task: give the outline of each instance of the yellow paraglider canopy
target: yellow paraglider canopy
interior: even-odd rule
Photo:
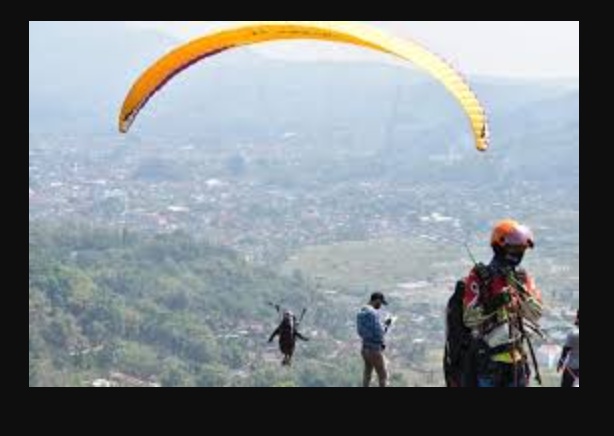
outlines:
[[[119,129],[123,134],[128,131],[141,109],[146,105],[150,98],[176,75],[190,66],[204,59],[232,48],[270,41],[296,39],[306,39],[330,41],[355,45],[386,53],[411,62],[439,80],[458,101],[469,118],[474,136],[476,149],[484,152],[488,147],[488,125],[484,108],[461,74],[444,60],[415,42],[389,35],[377,29],[356,22],[340,21],[270,21],[268,22],[252,22],[231,27],[204,36],[179,47],[161,58],[146,70],[136,81],[125,99],[119,118]]]

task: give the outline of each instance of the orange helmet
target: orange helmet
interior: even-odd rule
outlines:
[[[512,246],[527,248],[534,248],[534,239],[532,231],[526,226],[519,224],[516,220],[506,219],[497,223],[493,230],[491,238],[491,245],[494,247],[500,247],[502,248]]]

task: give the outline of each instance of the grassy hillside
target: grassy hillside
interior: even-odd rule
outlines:
[[[151,238],[84,227],[70,231],[30,226],[29,287],[29,350],[30,386],[82,386],[98,378],[118,377],[117,372],[135,380],[156,382],[166,386],[227,386],[234,385],[267,386],[283,383],[299,386],[352,385],[357,373],[352,367],[358,362],[340,360],[334,366],[327,362],[335,343],[337,333],[347,337],[343,324],[337,324],[334,310],[323,296],[316,297],[314,286],[298,275],[282,278],[267,270],[251,267],[234,253],[179,234]],[[280,372],[276,345],[266,345],[266,340],[278,322],[276,312],[267,302],[278,302],[297,311],[304,307],[308,308],[303,330],[314,340],[298,346],[296,372]]]

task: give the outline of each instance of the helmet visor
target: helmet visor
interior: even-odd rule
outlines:
[[[534,239],[533,234],[529,228],[525,226],[521,225],[522,226],[517,226],[506,235],[505,236],[505,245],[511,247],[517,247],[525,249],[534,247]]]

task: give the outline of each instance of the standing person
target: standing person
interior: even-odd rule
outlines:
[[[561,387],[573,387],[574,383],[579,384],[579,376],[580,372],[579,365],[579,309],[578,309],[574,323],[575,327],[569,332],[557,366],[557,371],[563,371],[561,382]]]
[[[384,351],[386,347],[385,338],[386,333],[392,322],[392,317],[382,322],[380,308],[388,303],[381,292],[373,292],[367,305],[363,306],[357,315],[357,331],[362,341],[361,354],[364,362],[363,387],[370,387],[373,371],[374,369],[378,377],[379,387],[387,387],[388,381],[387,361],[384,355]]]
[[[527,352],[527,348],[531,355],[538,380],[539,374],[528,332],[532,330],[539,331],[539,321],[543,311],[541,295],[532,278],[525,270],[519,268],[527,249],[534,248],[534,236],[529,228],[513,220],[503,220],[496,224],[491,235],[491,245],[494,255],[489,265],[476,264],[465,280],[465,288],[463,300],[463,319],[465,326],[469,328],[476,341],[472,356],[474,379],[476,387],[527,387],[531,374]]]

